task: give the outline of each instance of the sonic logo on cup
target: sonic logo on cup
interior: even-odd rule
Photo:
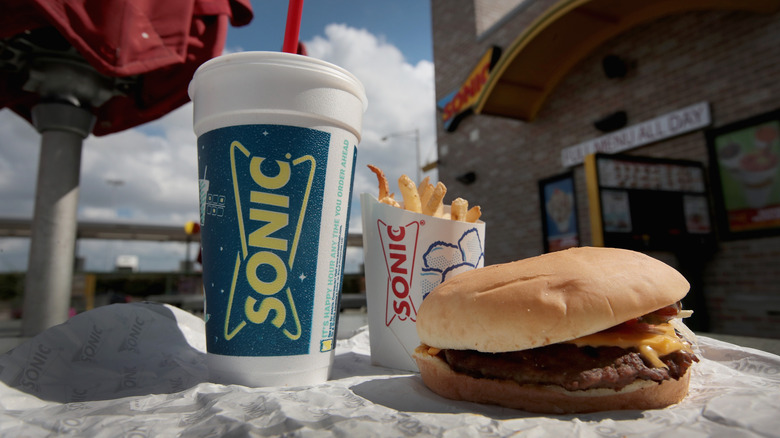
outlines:
[[[288,279],[288,275],[294,264],[313,179],[316,168],[316,160],[310,154],[293,159],[289,153],[285,155],[286,160],[275,160],[274,164],[263,165],[265,157],[252,156],[247,148],[237,141],[233,141],[230,150],[231,168],[241,246],[241,250],[236,257],[224,329],[224,339],[229,340],[236,336],[248,323],[259,324],[270,324],[278,329],[288,339],[294,341],[300,338],[302,331],[301,323]],[[290,218],[290,196],[283,191],[293,176],[293,166],[309,164],[307,175],[309,179],[302,197],[299,216]],[[249,206],[241,206],[242,194],[247,189],[239,187],[237,151],[248,161],[248,171],[255,185],[249,192]],[[246,296],[236,300],[236,285],[242,275],[251,290]],[[278,232],[287,230],[291,225],[294,229],[292,241],[277,236]],[[230,318],[233,312],[239,313],[240,317]],[[268,172],[269,167],[277,172]]]
[[[379,219],[377,223],[388,275],[387,284],[386,325],[389,326],[396,318],[401,321],[411,320],[415,322],[418,303],[414,303],[410,292],[412,285],[420,224],[416,221],[403,226],[391,226]]]

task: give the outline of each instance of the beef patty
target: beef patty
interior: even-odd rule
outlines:
[[[693,353],[681,350],[667,355],[660,358],[668,368],[656,368],[646,365],[638,352],[618,347],[578,347],[572,344],[554,344],[527,350],[503,353],[484,353],[471,350],[442,350],[438,355],[448,363],[453,370],[479,378],[490,378],[512,380],[522,384],[558,385],[569,391],[599,388],[612,388],[618,391],[638,379],[660,382],[669,379],[680,379],[693,362],[699,361]]]

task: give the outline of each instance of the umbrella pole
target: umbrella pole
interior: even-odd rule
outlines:
[[[83,139],[91,132],[95,118],[91,112],[69,103],[41,103],[33,108],[33,123],[42,136],[34,212],[31,232],[29,261],[25,284],[22,335],[26,337],[33,336],[50,327],[67,321],[70,304],[75,252],[81,155]]]

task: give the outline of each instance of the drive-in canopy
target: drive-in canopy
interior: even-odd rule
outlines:
[[[543,13],[516,38],[509,47],[504,50],[501,58],[491,71],[490,76],[474,108],[475,113],[502,116],[527,121],[533,121],[546,99],[574,65],[607,40],[631,28],[658,18],[674,14],[702,10],[728,10],[772,13],[780,9],[780,3],[776,0],[560,0]]]

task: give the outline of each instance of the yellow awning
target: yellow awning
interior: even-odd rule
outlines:
[[[507,49],[492,71],[487,83],[474,107],[475,113],[504,116],[527,121],[533,121],[544,101],[574,65],[607,40],[642,23],[673,14],[701,10],[737,10],[764,13],[772,13],[780,9],[780,1],[776,0],[561,0],[534,21]]]

